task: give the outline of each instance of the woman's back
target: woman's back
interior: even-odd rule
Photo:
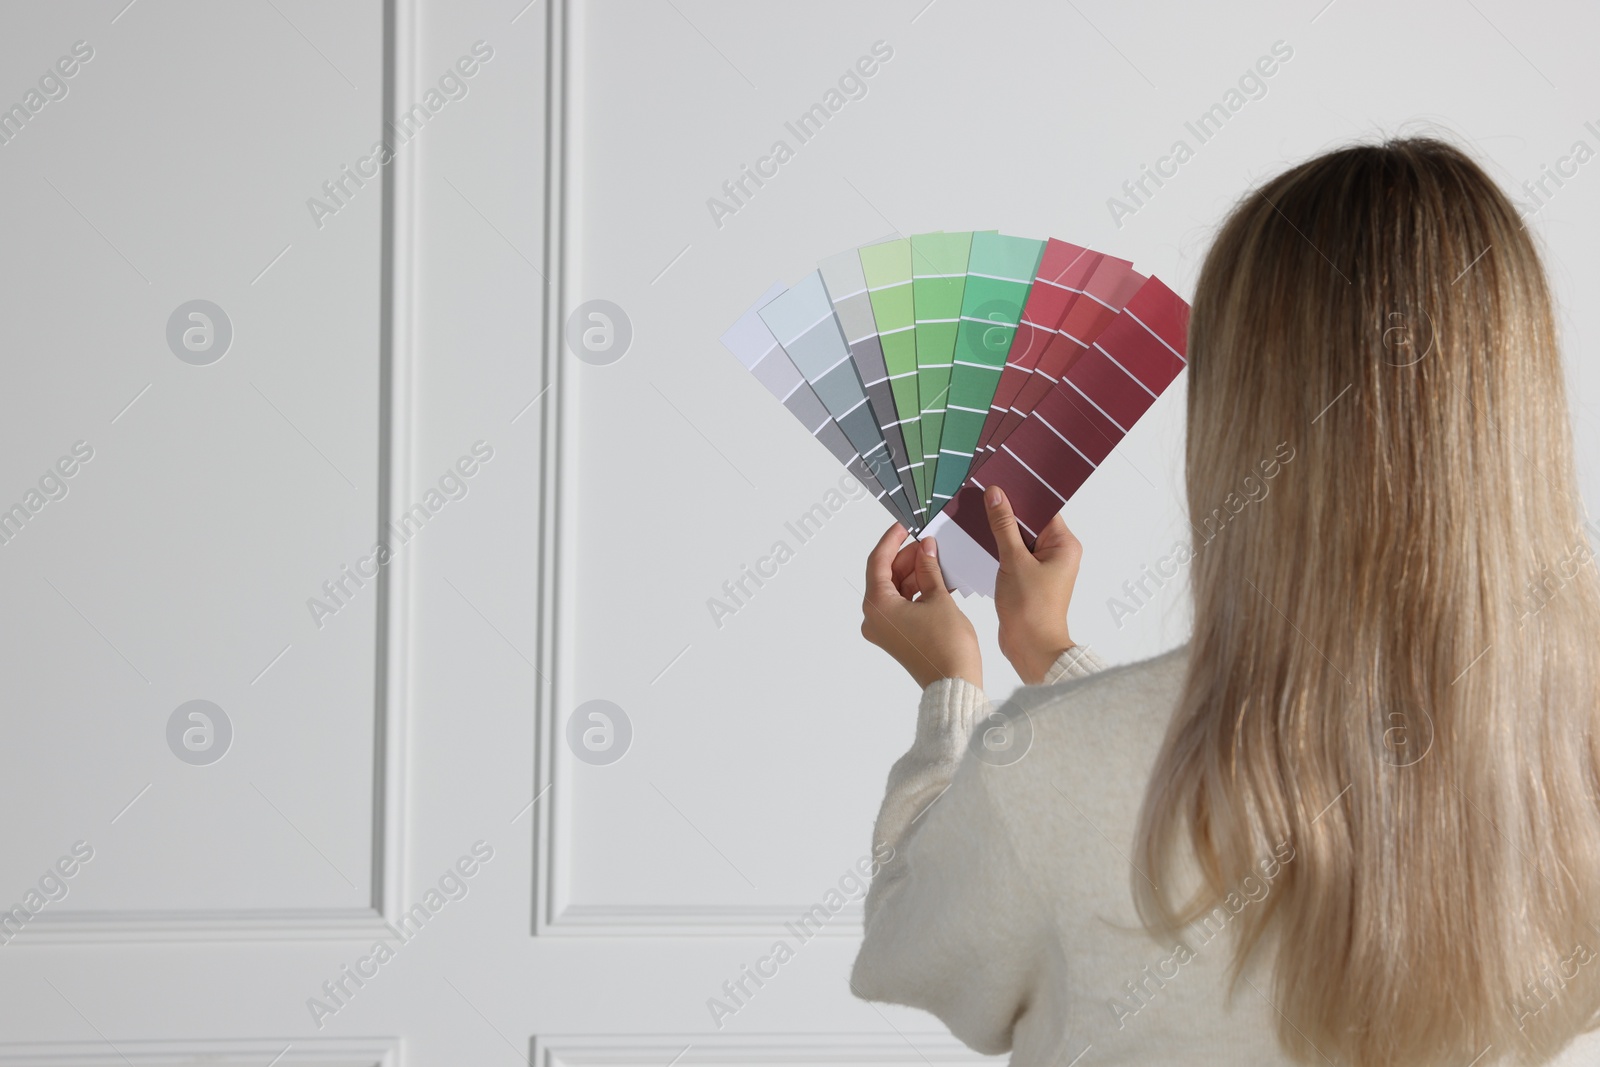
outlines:
[[[1178,1028],[1252,1043],[1264,1019],[1288,1059],[1378,1067],[1547,1062],[1596,1025],[1600,987],[1600,578],[1580,506],[1554,311],[1539,255],[1512,202],[1465,153],[1422,137],[1337,150],[1292,168],[1239,200],[1212,244],[1196,287],[1188,333],[1186,474],[1194,621],[1187,653],[1080,684],[1058,709],[1002,718],[978,739],[1029,725],[1036,744],[957,758],[984,702],[960,619],[924,553],[909,613],[894,602],[899,573],[881,557],[870,571],[869,612],[898,611],[895,641],[869,617],[868,628],[928,679],[917,744],[897,768],[878,833],[912,858],[873,887],[864,960],[913,917],[936,931],[930,950],[952,954],[896,981],[957,982],[969,991],[947,1005],[957,1018],[991,1007],[972,1035],[997,1048],[1011,1028],[992,1005],[1009,1005],[1031,1057],[1097,1018],[1116,1017],[1100,1049],[1162,1033],[1141,1056],[1171,1046],[1156,1020],[1170,1016]],[[995,598],[1002,648],[1025,679],[1062,648],[1070,673],[1094,664],[1072,652],[1063,621],[1078,565],[1076,542],[1057,517],[1029,549],[1006,510],[1002,486],[984,491],[1001,560]],[[1003,923],[993,960],[960,941],[962,925]],[[1259,473],[1273,480],[1271,499],[1238,515],[1238,487]],[[900,809],[953,780],[922,828]],[[929,649],[952,669],[928,675]]]
[[[1172,940],[1157,943],[1142,929],[1128,877],[1143,798],[1184,681],[1189,650],[1187,645],[1150,660],[1082,675],[1051,686],[1023,689],[996,714],[979,706],[964,720],[946,693],[924,701],[917,748],[896,766],[875,844],[886,841],[896,850],[869,895],[866,935],[851,981],[857,995],[926,1008],[941,1016],[957,1036],[984,1053],[1011,1051],[1014,1067],[1136,1064],[1145,1067],[1285,1067],[1294,1063],[1275,1037],[1281,1016],[1270,1002],[1272,952],[1258,954],[1247,966],[1230,1004],[1227,995],[1237,919],[1267,901],[1296,859],[1291,842],[1262,851],[1254,874],[1242,879],[1213,911]],[[1600,1062],[1600,1031],[1574,1041],[1550,1067],[1587,1067]],[[986,748],[982,731],[998,728],[1004,736]],[[1542,1000],[1530,997],[1525,1010],[1538,1013]],[[1077,661],[1098,667],[1091,655]]]

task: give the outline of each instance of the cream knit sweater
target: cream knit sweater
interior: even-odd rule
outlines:
[[[1287,842],[1260,860],[1261,878],[1247,879],[1227,901],[1228,916],[1189,930],[1182,945],[1157,943],[1143,931],[1131,898],[1131,855],[1141,801],[1182,683],[1187,648],[1111,670],[1082,646],[1064,652],[1042,686],[1021,688],[995,720],[983,691],[960,679],[945,679],[928,686],[921,699],[914,744],[892,768],[874,834],[875,851],[889,845],[895,852],[875,877],[865,904],[865,937],[851,977],[857,996],[919,1007],[934,1013],[966,1044],[983,1053],[1011,1052],[1013,1067],[1099,1067],[1116,1064],[1248,1067],[1291,1064],[1276,1042],[1278,1015],[1270,1003],[1272,946],[1257,954],[1231,1003],[1225,1003],[1226,971],[1234,950],[1229,919],[1258,904],[1294,853]],[[1600,1064],[1600,1032],[1576,1040],[1556,1062],[1561,1067]]]

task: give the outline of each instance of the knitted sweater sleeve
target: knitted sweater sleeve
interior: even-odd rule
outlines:
[[[874,854],[881,862],[866,899],[864,939],[851,975],[852,991],[864,999],[899,1003],[928,1010],[944,1021],[954,1035],[979,1052],[995,1054],[1010,1050],[1015,1022],[1026,1008],[1042,967],[1040,930],[1050,917],[1033,903],[1039,899],[1010,835],[996,793],[1007,770],[1003,759],[966,758],[972,733],[992,713],[983,691],[961,679],[942,679],[923,690],[913,745],[892,767],[874,833]],[[1088,675],[1105,664],[1081,646],[1064,652],[1046,677],[1046,684]]]
[[[1075,678],[1087,676],[1105,668],[1107,664],[1087,646],[1074,645],[1063,652],[1058,658],[1047,673],[1041,684],[1050,685]]]

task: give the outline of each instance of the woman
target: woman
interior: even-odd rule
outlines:
[[[895,853],[873,883],[853,986],[859,996],[925,1007],[976,1050],[1013,1053],[1012,1063],[1461,1065],[1600,1062],[1600,885],[1600,584],[1580,509],[1553,315],[1540,260],[1511,203],[1459,149],[1429,138],[1336,150],[1292,169],[1238,203],[1208,254],[1197,287],[1189,333],[1187,476],[1195,615],[1190,643],[1154,659],[1110,670],[1069,636],[1065,617],[1082,550],[1058,516],[1028,552],[1000,490],[985,498],[1002,557],[995,598],[1002,649],[1028,687],[991,716],[974,631],[942,584],[935,546],[891,529],[869,558],[863,629],[924,687],[913,747],[892,769],[874,840]],[[1204,522],[1248,476],[1273,477],[1272,495],[1215,531]]]

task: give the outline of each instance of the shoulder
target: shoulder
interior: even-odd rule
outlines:
[[[1088,790],[1141,795],[1180,694],[1188,663],[1187,644],[1150,658],[1049,685],[1020,687],[998,710],[1007,720],[1007,728],[1021,733],[1027,751],[1010,766],[994,768],[1011,773],[987,774],[990,788],[1008,792],[1046,787],[1052,792]]]
[[[1049,686],[1021,687],[1014,696],[1041,725],[1057,730],[1105,727],[1122,731],[1147,727],[1155,720],[1164,729],[1184,679],[1188,664],[1189,646],[1185,644],[1156,656],[1129,664],[1109,667],[1085,676],[1066,679]]]
[[[1049,887],[1033,903],[1046,917],[1065,900],[1075,901],[1088,913],[1121,916],[1117,921],[1137,921],[1127,912],[1127,862],[1145,792],[1182,687],[1188,663],[1187,645],[1158,656],[1047,686],[1023,687],[977,726],[951,792],[957,794],[953,806],[981,827],[980,835],[1006,841],[1017,865],[1029,872],[1031,886]],[[995,730],[1007,744],[987,748],[982,733]]]

